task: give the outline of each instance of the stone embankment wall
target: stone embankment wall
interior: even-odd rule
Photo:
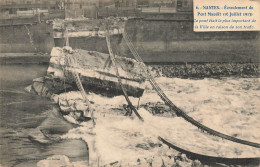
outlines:
[[[42,24],[23,25],[9,26],[1,26],[0,29],[0,53],[27,53],[38,52],[49,53],[54,45],[52,30],[52,25],[44,23],[40,23]]]
[[[193,32],[193,23],[188,20],[156,20],[134,19],[127,20],[126,31],[138,52],[145,62],[161,63],[162,62],[245,62],[259,62],[260,49],[259,46],[260,43],[259,32]],[[63,46],[64,44],[64,40],[54,41],[53,36],[52,25],[44,23],[35,25],[5,26],[0,26],[0,53],[20,53],[39,52],[50,53],[51,49],[54,45]],[[70,45],[76,48],[84,47],[84,49],[96,50],[107,53],[107,48],[105,39],[95,38],[88,39],[90,38],[82,38],[70,39]],[[119,35],[112,39],[112,45],[115,53],[124,56],[131,57],[131,54],[125,43],[122,39],[122,36]]]
[[[145,62],[259,62],[260,50],[259,46],[260,42],[259,36],[259,32],[193,32],[193,22],[189,20],[156,20],[134,19],[129,19],[126,25],[126,30],[138,52]],[[121,55],[131,55],[125,43],[121,43]]]
[[[53,33],[52,24],[42,23],[40,24],[25,25],[7,26],[0,26],[0,53],[36,53],[34,52],[50,53],[52,48],[56,46],[62,47],[65,46],[65,39],[60,38],[53,39]],[[71,37],[69,41],[70,41],[70,46],[75,49],[79,48],[87,50],[99,51],[100,52],[108,53],[107,45],[105,38],[97,37]],[[122,38],[122,34],[120,34],[111,36],[111,42],[113,50],[117,52],[119,44],[121,43]]]

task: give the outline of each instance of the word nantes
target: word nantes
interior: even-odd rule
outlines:
[[[220,9],[220,7],[218,6],[203,6],[203,9],[207,10],[208,9]]]
[[[218,10],[221,8],[218,6],[203,6],[203,9],[206,10]],[[221,13],[219,12],[213,13],[215,12],[208,12],[208,16],[221,16]],[[203,12],[198,12],[198,16],[206,16],[206,12],[201,13]]]

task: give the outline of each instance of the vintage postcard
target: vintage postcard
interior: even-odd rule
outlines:
[[[0,0],[0,167],[101,167],[105,166],[122,167],[134,166],[151,167],[259,166],[260,162],[260,74],[260,0],[79,0]]]

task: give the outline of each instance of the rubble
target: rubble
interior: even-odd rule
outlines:
[[[142,107],[144,108],[152,114],[158,116],[171,117],[175,117],[176,115],[175,113],[170,111],[170,107],[165,104],[161,102],[154,103],[150,102],[149,102],[145,104],[143,104],[139,107],[143,108]]]
[[[77,88],[74,88],[70,85],[66,83],[56,82],[58,81],[47,76],[45,76],[43,77],[37,78],[33,80],[33,83],[25,88],[25,92],[26,91],[30,93],[39,95],[43,97],[48,97],[49,99],[52,95],[57,94],[58,94],[64,91],[64,89],[70,90],[74,90]]]
[[[51,156],[45,159],[40,161],[37,163],[37,167],[44,167],[53,166],[58,167],[67,166],[71,166],[71,163],[68,157],[63,155],[55,155]]]

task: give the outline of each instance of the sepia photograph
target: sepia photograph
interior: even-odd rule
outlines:
[[[260,163],[260,14],[260,0],[83,0],[0,0],[0,167],[216,167],[258,167]]]

